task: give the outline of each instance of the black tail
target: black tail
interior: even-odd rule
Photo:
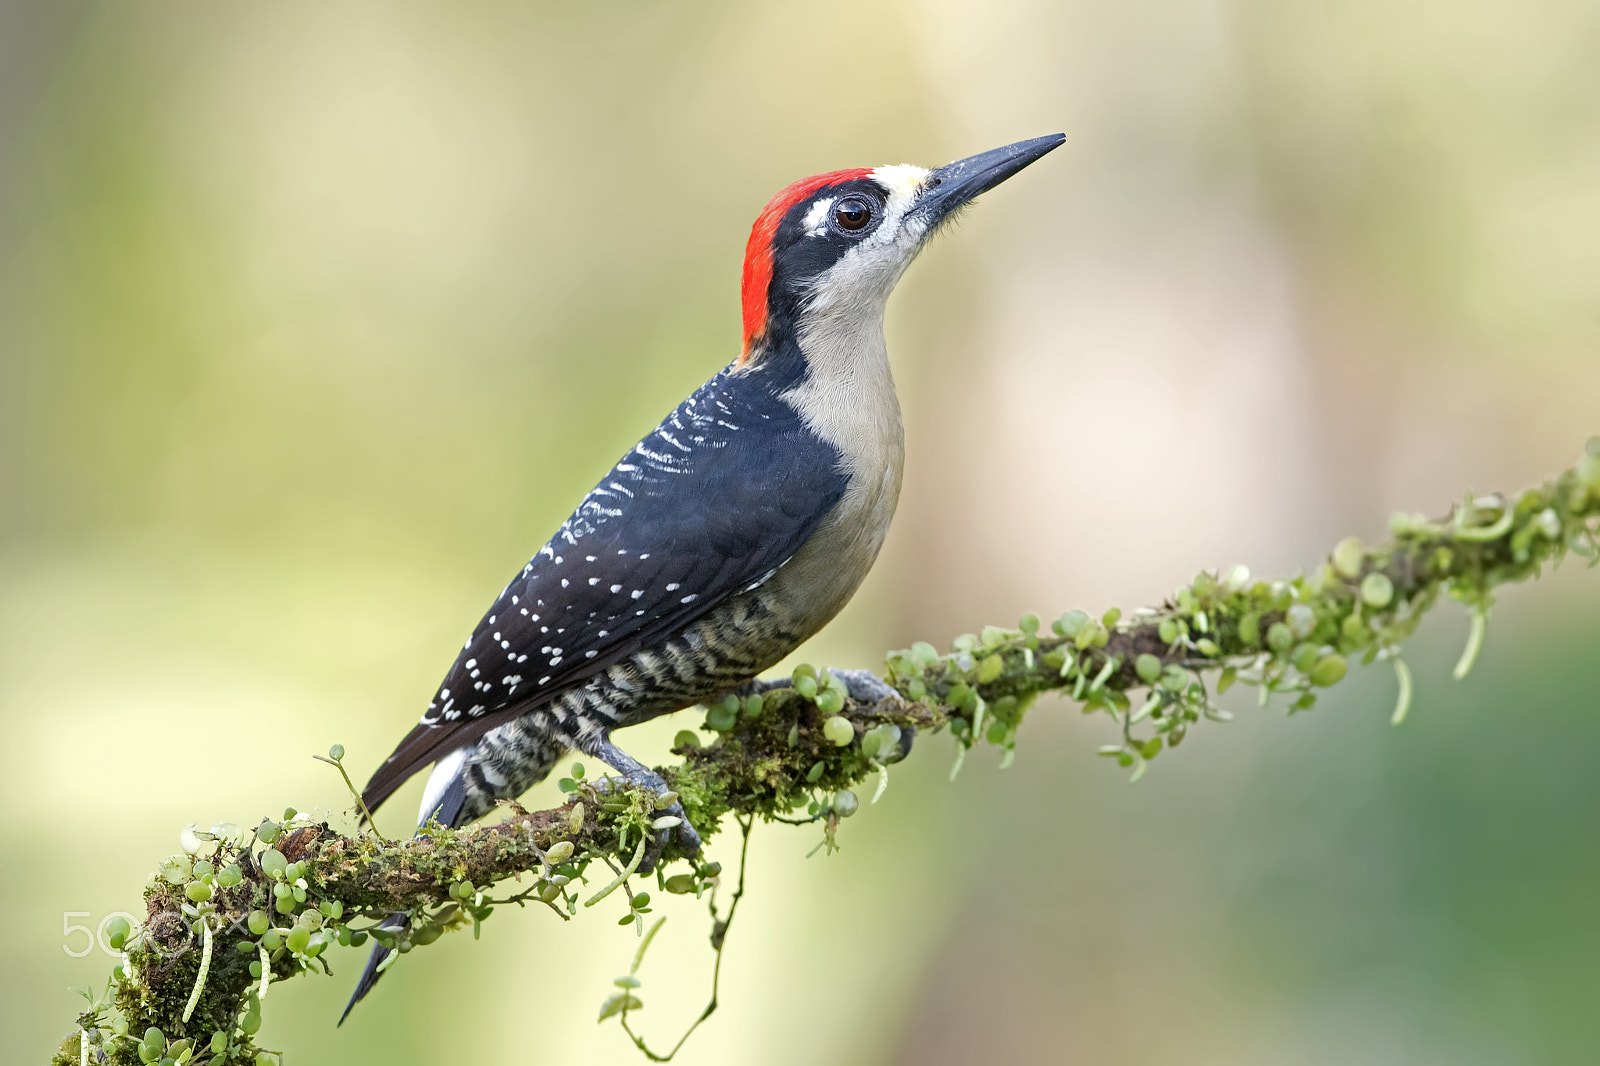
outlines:
[[[375,943],[353,993],[337,1024],[341,1026],[357,1003],[361,1001],[373,988],[381,975],[379,968],[392,950]],[[431,817],[437,819],[441,824],[456,827],[464,806],[466,798],[464,779],[457,777],[449,786]],[[405,929],[409,918],[405,912],[397,912],[384,921],[380,928],[397,931]]]
[[[376,943],[371,952],[355,989],[337,1024],[341,1026],[359,1001],[363,999],[375,986],[380,976],[379,967],[392,951]],[[399,931],[404,929],[407,923],[407,916],[402,912],[392,916],[382,924],[381,928]]]

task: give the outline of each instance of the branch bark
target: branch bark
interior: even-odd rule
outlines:
[[[1371,548],[1347,538],[1311,573],[1276,581],[1253,581],[1242,567],[1226,575],[1202,573],[1165,603],[1124,616],[1069,611],[1047,627],[1030,615],[1014,629],[992,627],[958,638],[946,654],[925,643],[887,655],[888,678],[903,700],[855,701],[829,672],[798,668],[791,688],[726,700],[706,712],[710,743],[685,729],[673,749],[680,762],[660,770],[708,841],[728,815],[777,820],[802,807],[828,840],[858,805],[853,789],[900,757],[905,733],[951,731],[957,762],[980,740],[1011,752],[1025,712],[1042,692],[1057,691],[1115,721],[1115,740],[1101,751],[1137,774],[1204,718],[1226,719],[1214,698],[1236,683],[1255,685],[1264,704],[1276,693],[1302,711],[1346,675],[1350,658],[1394,661],[1400,688],[1394,719],[1403,719],[1411,685],[1398,648],[1443,594],[1474,611],[1473,635],[1456,676],[1470,670],[1496,588],[1530,579],[1571,553],[1600,564],[1600,437],[1570,470],[1517,496],[1469,496],[1442,519],[1397,514],[1389,542]],[[377,937],[406,953],[459,926],[477,929],[497,906],[543,906],[567,920],[620,890],[626,920],[644,922],[650,901],[630,885],[647,837],[661,829],[655,794],[576,778],[563,783],[571,797],[559,808],[531,813],[513,804],[505,821],[458,830],[435,826],[415,840],[392,844],[369,832],[346,833],[294,813],[245,832],[225,825],[195,836],[187,853],[166,859],[145,889],[145,920],[137,929],[110,928],[113,945],[126,950],[104,997],[92,1000],[51,1062],[273,1062],[253,1041],[271,983],[325,968],[324,951]],[[668,846],[656,876],[658,889],[698,895],[716,890],[722,870]],[[411,914],[409,928],[390,934],[376,923],[397,910]],[[626,988],[606,1008],[623,1015],[636,1002]],[[490,890],[520,877],[520,889],[497,898]],[[726,922],[712,929],[718,952]]]

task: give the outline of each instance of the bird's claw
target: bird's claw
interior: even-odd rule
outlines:
[[[856,701],[876,704],[887,699],[900,706],[905,702],[900,693],[890,685],[871,671],[863,669],[849,670],[829,667],[829,672],[844,683],[849,696]]]
[[[640,874],[652,873],[666,847],[675,835],[681,849],[691,857],[698,857],[701,849],[700,837],[690,822],[682,804],[675,800],[672,804],[658,811],[658,817],[674,816],[679,819],[678,825],[656,831],[653,842],[647,846],[645,858],[641,862],[639,869]]]
[[[837,668],[828,668],[829,672],[843,683],[850,698],[854,701],[876,705],[888,699],[896,708],[903,708],[907,701],[898,691],[871,671],[863,669],[850,670]],[[789,676],[772,679],[754,679],[733,690],[734,694],[745,697],[775,690],[793,688],[793,682]],[[916,733],[915,726],[903,725],[900,731],[900,759],[909,755]]]
[[[905,707],[905,698],[894,688],[871,671],[863,669],[849,670],[830,668],[830,672],[845,684],[848,693],[852,699],[860,702],[876,704],[888,699],[895,707]],[[901,725],[899,747],[901,760],[909,755],[916,735],[915,726]]]
[[[647,840],[643,857],[637,869],[638,874],[645,875],[653,872],[668,844],[676,836],[681,849],[690,856],[698,856],[703,843],[691,823],[681,803],[675,799],[671,804],[656,809],[655,815],[657,819],[671,816],[679,819],[679,824],[653,831]],[[662,797],[670,792],[665,780],[653,771],[643,769],[622,774],[621,780],[630,785],[650,790]],[[595,780],[594,787],[601,792],[610,792],[613,778],[606,777]]]
[[[887,699],[899,706],[905,703],[904,697],[894,688],[870,670],[828,668],[828,672],[843,683],[850,698],[858,702],[876,704]],[[734,694],[744,697],[761,694],[769,691],[793,688],[793,682],[789,676],[771,679],[754,679],[733,690]]]

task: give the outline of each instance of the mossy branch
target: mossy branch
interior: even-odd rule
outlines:
[[[1241,567],[1226,575],[1202,573],[1159,607],[1099,616],[1071,610],[1047,627],[1030,615],[1015,629],[992,628],[957,638],[948,654],[923,643],[887,656],[888,679],[904,700],[854,701],[832,674],[801,667],[789,688],[725,701],[707,709],[708,744],[686,729],[672,750],[682,761],[661,771],[707,840],[725,818],[818,822],[831,848],[839,822],[858,807],[853,789],[901,757],[903,736],[950,729],[957,761],[980,739],[1011,753],[1026,709],[1043,692],[1055,690],[1116,722],[1116,740],[1101,751],[1139,774],[1160,752],[1177,746],[1201,718],[1228,718],[1213,698],[1238,682],[1257,686],[1263,704],[1281,693],[1292,712],[1311,708],[1320,692],[1344,678],[1351,657],[1394,661],[1400,690],[1393,718],[1403,719],[1412,685],[1398,651],[1426,611],[1447,595],[1473,610],[1471,636],[1455,675],[1464,676],[1475,659],[1495,589],[1532,578],[1570,553],[1600,563],[1600,437],[1569,471],[1515,497],[1470,495],[1441,520],[1401,514],[1391,522],[1392,540],[1372,548],[1347,538],[1309,575],[1257,582]],[[575,766],[562,807],[533,813],[509,804],[505,821],[457,830],[434,826],[416,840],[393,844],[368,831],[349,835],[291,810],[251,832],[224,825],[190,836],[186,853],[166,859],[145,888],[145,921],[135,929],[119,919],[106,926],[111,948],[125,952],[103,998],[94,996],[52,1062],[276,1062],[253,1040],[271,983],[326,968],[324,950],[376,938],[405,953],[456,927],[478,927],[497,905],[544,906],[566,920],[610,896],[641,933],[651,900],[630,886],[647,836],[664,828],[656,795],[585,779]],[[669,846],[654,876],[658,889],[679,894],[715,893],[721,867],[685,857]],[[602,1010],[602,1018],[639,1010],[637,972],[647,937],[631,971]],[[376,928],[393,911],[410,914],[409,927],[395,932]],[[720,952],[728,921],[713,908],[712,947]],[[519,889],[497,899],[491,888],[521,878]]]

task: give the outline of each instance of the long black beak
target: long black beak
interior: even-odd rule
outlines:
[[[1064,134],[1053,134],[1019,142],[956,161],[930,171],[924,185],[925,191],[912,211],[926,218],[930,230],[963,205],[1009,178],[1062,144],[1066,139]]]

